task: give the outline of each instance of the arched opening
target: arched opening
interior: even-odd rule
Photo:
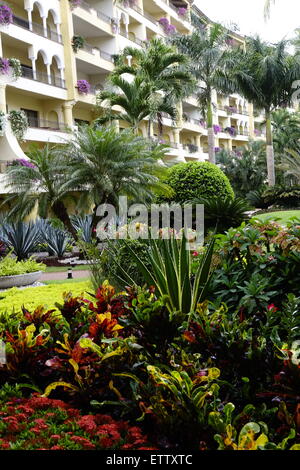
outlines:
[[[47,20],[47,37],[52,40],[57,41],[59,40],[59,36],[57,30],[57,25],[56,27],[57,21],[57,15],[55,11],[53,10],[49,10],[49,12]]]
[[[57,112],[52,110],[48,114],[48,123],[47,123],[49,128],[54,130],[58,130],[59,128],[59,121],[58,114]]]
[[[33,4],[32,17],[32,29],[35,33],[44,35],[43,21],[42,18],[42,8],[38,1]]]
[[[51,80],[51,84],[57,86],[62,86],[62,80],[60,71],[61,67],[60,59],[56,56],[53,56],[51,65],[50,66],[50,72]]]
[[[126,37],[127,37],[126,18],[124,14],[122,14],[120,18],[120,34]]]
[[[35,64],[36,64],[36,76],[37,80],[42,82],[44,83],[48,83],[48,79],[46,63],[46,53],[45,55],[44,51],[39,51],[37,57]]]

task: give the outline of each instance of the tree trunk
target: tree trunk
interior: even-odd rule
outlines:
[[[215,158],[215,136],[213,126],[213,118],[212,107],[211,98],[210,98],[207,104],[207,117],[208,137],[208,145],[209,161],[214,164],[216,163]]]
[[[69,216],[65,206],[61,201],[58,201],[53,204],[52,208],[53,212],[58,219],[63,223],[67,231],[71,232],[70,233],[73,237],[76,243],[79,239],[76,231],[72,224]]]
[[[270,110],[266,110],[266,155],[267,163],[268,183],[270,187],[274,186],[276,182],[275,173],[274,149],[273,143],[272,130],[271,119],[271,115]]]

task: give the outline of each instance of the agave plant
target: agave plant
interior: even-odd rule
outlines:
[[[71,238],[67,231],[58,229],[53,227],[49,224],[43,234],[43,242],[47,244],[50,255],[50,253],[58,257],[62,257],[66,251],[67,247],[71,240]]]
[[[80,216],[74,215],[70,217],[73,226],[77,232],[78,236],[86,243],[91,243],[92,239],[92,221],[93,217],[92,215]]]
[[[192,259],[191,252],[187,246],[187,241],[184,233],[180,240],[172,237],[170,239],[156,240],[150,238],[149,245],[149,262],[151,267],[150,270],[128,244],[128,249],[136,263],[137,268],[143,276],[148,286],[153,286],[159,295],[164,296],[168,299],[167,305],[170,312],[181,312],[185,314],[195,311],[197,304],[205,300],[207,291],[211,277],[211,262],[213,253],[214,241],[213,237],[211,241],[202,257],[194,276],[192,274]],[[121,282],[133,285],[135,284],[126,271],[126,267],[118,264]],[[115,249],[111,243],[112,250]]]
[[[0,240],[6,244],[13,252],[17,256],[18,262],[29,257],[30,253],[34,252],[41,241],[41,235],[44,228],[44,221],[38,220],[34,223],[30,223],[20,222],[8,224],[8,223],[3,224],[0,230]]]

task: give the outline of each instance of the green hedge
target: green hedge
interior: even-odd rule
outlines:
[[[188,163],[182,163],[175,165],[169,169],[166,183],[174,190],[174,201],[178,203],[183,203],[195,198],[230,198],[234,199],[234,193],[229,181],[229,180],[219,167],[209,162],[190,162]]]
[[[22,289],[14,288],[1,292],[0,293],[0,313],[8,312],[6,313],[20,312],[23,305],[30,311],[31,311],[38,306],[43,305],[49,309],[55,308],[55,303],[62,303],[63,299],[63,292],[72,292],[73,296],[77,296],[82,294],[87,295],[86,293],[91,291],[91,286],[89,281],[85,281],[83,282],[78,282],[55,285],[51,285]]]

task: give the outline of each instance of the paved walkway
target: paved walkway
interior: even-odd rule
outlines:
[[[52,272],[46,273],[48,272],[43,273],[40,282],[46,281],[57,280],[63,280],[67,279],[68,275],[68,271],[63,272],[59,271],[61,272]],[[85,270],[73,270],[73,277],[74,279],[78,278],[82,278],[89,277],[89,271]]]

